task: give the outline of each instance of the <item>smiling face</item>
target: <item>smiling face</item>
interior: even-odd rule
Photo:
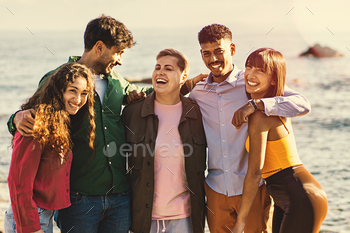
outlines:
[[[232,61],[232,57],[235,52],[235,46],[230,39],[226,38],[227,39],[220,39],[213,43],[209,42],[207,43],[201,44],[201,52],[202,58],[204,62],[207,67],[211,72],[216,82],[221,82],[225,80],[233,69]]]
[[[102,52],[99,58],[94,63],[92,67],[92,68],[96,74],[102,74],[106,76],[109,76],[112,71],[113,67],[117,65],[122,65],[122,56],[125,50],[118,51],[120,50],[115,46],[110,47],[112,48],[108,48],[105,46],[101,46],[102,48]]]
[[[87,102],[88,92],[87,87],[87,83],[86,79],[82,77],[77,77],[73,83],[69,83],[64,93],[63,94],[63,99],[65,106],[65,110],[71,115],[75,115],[82,106]]]
[[[248,64],[245,71],[244,78],[245,82],[246,90],[247,93],[251,94],[251,98],[255,99],[264,98],[271,85],[275,85],[275,83],[272,78],[272,75],[268,74],[261,68],[252,66]]]
[[[186,81],[187,75],[185,72],[182,72],[177,64],[179,60],[175,57],[169,55],[158,58],[155,68],[152,75],[152,82],[154,90],[158,95],[172,95],[175,97],[179,97],[181,85]]]

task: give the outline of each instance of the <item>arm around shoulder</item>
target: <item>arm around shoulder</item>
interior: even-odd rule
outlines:
[[[277,116],[292,117],[305,115],[311,111],[311,106],[309,102],[305,96],[293,90],[286,86],[285,87],[284,96],[281,96],[259,99],[263,102],[265,110],[265,114],[268,116],[272,115]]]

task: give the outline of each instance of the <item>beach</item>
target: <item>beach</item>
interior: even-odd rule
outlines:
[[[310,101],[312,108],[311,112],[305,116],[293,118],[292,122],[299,154],[305,166],[319,182],[327,193],[329,207],[327,216],[321,228],[325,232],[350,232],[350,156],[349,149],[350,121],[347,97],[350,92],[350,53],[346,49],[337,46],[349,40],[350,35],[339,38],[339,43],[328,45],[346,55],[346,57],[317,59],[311,58],[300,58],[299,54],[307,49],[309,45],[297,31],[286,31],[276,28],[267,35],[265,31],[251,32],[243,27],[233,31],[236,47],[236,53],[233,60],[238,68],[243,69],[245,60],[250,52],[260,47],[271,47],[282,52],[286,59],[287,65],[287,86],[303,94]],[[0,230],[3,225],[4,211],[9,207],[9,197],[7,185],[7,177],[11,156],[11,150],[10,146],[11,136],[7,130],[6,123],[11,114],[18,110],[20,106],[29,96],[33,94],[41,77],[47,72],[67,61],[69,55],[81,55],[83,50],[82,37],[83,29],[79,31],[59,32],[36,32],[35,37],[27,32],[11,32],[7,31],[0,34],[0,49],[4,55],[0,59],[0,88],[1,95],[0,110]],[[208,71],[201,59],[196,34],[200,28],[175,29],[171,30],[165,28],[161,30],[134,30],[133,32],[138,44],[125,53],[123,66],[114,67],[124,76],[131,79],[142,78],[150,78],[154,67],[156,54],[162,49],[170,47],[175,48],[185,53],[189,57],[191,69],[190,77]],[[322,32],[315,32],[315,38],[325,38]]]

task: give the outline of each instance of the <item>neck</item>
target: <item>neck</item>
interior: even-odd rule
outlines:
[[[155,99],[158,103],[166,105],[174,105],[180,102],[181,101],[179,92],[177,95],[170,95],[158,93],[155,93]]]
[[[87,52],[85,50],[81,58],[77,61],[79,64],[83,64],[87,66],[87,67],[91,69],[92,73],[96,75],[100,75],[96,73],[93,68],[94,62],[93,56],[94,58],[94,56],[91,51]]]
[[[220,83],[226,80],[228,76],[232,73],[233,69],[231,69],[228,73],[223,76],[217,77],[213,75],[212,78],[213,78],[212,82]]]

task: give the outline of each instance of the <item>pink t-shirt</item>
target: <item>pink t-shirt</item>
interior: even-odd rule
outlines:
[[[175,219],[181,219],[190,216],[190,195],[187,182],[185,170],[185,163],[182,143],[178,129],[180,119],[182,112],[182,101],[174,105],[167,105],[161,104],[156,101],[155,100],[154,105],[155,114],[157,115],[159,120],[158,131],[155,148],[154,169],[154,179],[155,183],[153,204],[152,219],[160,219],[164,220]]]

